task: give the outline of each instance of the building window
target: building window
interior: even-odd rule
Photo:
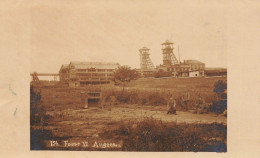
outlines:
[[[85,72],[87,70],[83,69],[79,69],[76,71],[81,72]]]
[[[105,72],[105,69],[98,69],[98,72]]]
[[[92,68],[88,69],[88,72],[96,72],[96,69],[95,68]]]

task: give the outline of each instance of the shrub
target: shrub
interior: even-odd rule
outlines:
[[[214,85],[214,92],[217,93],[221,94],[222,93],[227,89],[227,83],[222,80],[218,80]]]
[[[224,143],[226,140],[227,129],[224,125],[216,123],[208,124],[176,124],[176,122],[170,123],[164,123],[161,121],[150,118],[146,118],[138,123],[133,122],[125,123],[121,124],[117,130],[110,130],[100,134],[102,138],[110,138],[120,137],[120,139],[123,139],[123,151],[191,151],[196,152],[201,151],[205,151],[226,152],[227,148],[226,144]],[[211,138],[218,138],[217,140]]]

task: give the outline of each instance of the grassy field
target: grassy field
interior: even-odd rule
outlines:
[[[221,78],[189,78],[177,79],[173,78],[155,79],[141,79],[133,81],[127,84],[125,88],[118,86],[102,87],[102,102],[96,107],[85,109],[81,101],[81,91],[87,90],[84,88],[54,87],[46,87],[36,88],[32,91],[38,91],[42,96],[35,99],[31,92],[31,105],[41,103],[39,107],[35,106],[37,115],[35,115],[36,119],[32,121],[33,112],[31,115],[31,150],[97,150],[136,151],[207,151],[226,152],[227,140],[226,142],[227,129],[227,117],[211,112],[204,114],[194,114],[192,111],[200,96],[205,99],[206,103],[211,103],[215,98],[215,94],[213,91],[214,83],[219,80],[227,81],[225,76]],[[177,99],[177,115],[167,115],[167,103],[170,95]],[[189,109],[184,110],[181,101],[181,97],[188,93],[191,106]],[[111,96],[116,99],[111,103]]]
[[[177,111],[177,115],[167,115],[167,107],[157,106],[124,105],[123,105],[119,105],[110,107],[82,109],[68,109],[47,111],[46,116],[48,116],[44,124],[36,124],[31,127],[31,139],[33,145],[34,143],[33,149],[44,150],[118,150],[128,150],[130,151],[139,150],[140,147],[134,148],[129,143],[135,132],[139,132],[144,130],[134,131],[146,122],[151,126],[150,132],[153,132],[157,138],[161,131],[161,135],[165,139],[156,138],[157,141],[161,141],[161,148],[154,147],[152,148],[143,148],[139,151],[147,150],[148,151],[158,151],[162,149],[162,151],[188,151],[186,150],[195,151],[203,151],[205,147],[213,144],[222,142],[225,146],[226,136],[225,138],[226,131],[219,130],[214,133],[210,131],[216,130],[216,124],[225,129],[227,122],[226,117],[219,115],[218,116],[214,113],[202,114],[194,114],[190,112]],[[194,148],[186,148],[165,147],[170,145],[168,141],[164,148],[163,143],[170,133],[172,139],[175,134],[170,132],[176,127],[185,130],[177,132],[178,138],[184,132],[183,137],[188,137],[184,139],[196,139],[194,143],[197,143],[203,139],[203,148],[202,146]],[[121,143],[121,148],[113,148],[91,147],[95,141],[100,142],[110,142]],[[78,148],[65,146],[64,140],[71,143],[88,141],[91,146],[87,148],[81,144]],[[51,146],[50,141],[57,141],[61,146]],[[200,136],[193,138],[191,137],[192,133]],[[144,143],[144,140],[140,140],[140,145]],[[147,140],[147,145],[153,145]],[[205,131],[206,127],[210,129],[208,132]],[[203,128],[199,128],[201,124]],[[196,128],[195,132],[192,128]],[[164,129],[160,127],[165,126]],[[130,133],[121,132],[126,131]],[[186,134],[187,131],[190,134]]]
[[[212,104],[214,100],[216,100],[218,95],[213,91],[215,83],[220,80],[226,82],[227,78],[225,77],[219,77],[215,78],[177,78],[179,79],[173,78],[162,78],[158,79],[154,78],[146,79],[140,79],[132,81],[126,84],[125,88],[120,87],[112,88],[104,90],[104,96],[106,101],[110,99],[106,99],[111,95],[117,97],[117,101],[120,103],[138,104],[145,105],[166,105],[170,96],[177,100],[177,109],[183,109],[183,100],[189,100],[189,104],[190,104],[188,108],[191,109],[198,103],[201,97],[207,104]]]
[[[172,95],[174,98],[179,99],[184,95],[188,94],[191,101],[192,99],[195,103],[200,95],[207,103],[211,103],[215,98],[216,100],[216,95],[213,91],[214,83],[220,80],[226,81],[227,79],[228,78],[224,77],[219,78],[185,78],[179,79],[173,78],[155,79],[157,78],[149,79],[140,79],[132,81],[126,85],[124,92],[122,87],[118,86],[102,87],[102,93],[104,101],[103,103],[106,104],[109,102],[109,97],[112,96],[116,97],[116,101],[119,103],[135,104],[150,105],[166,105],[169,95]],[[78,106],[81,106],[81,96],[80,92],[85,90],[88,88],[80,88],[58,87],[42,87],[37,89],[37,91],[41,91],[41,95],[43,103],[47,106],[57,106],[57,107],[61,106],[73,108],[78,108]]]
[[[127,83],[127,87],[149,88],[161,88],[170,89],[168,88],[180,89],[180,88],[185,91],[185,90],[192,89],[212,89],[212,86],[213,88],[215,82],[219,80],[227,81],[227,77],[214,77],[210,78],[202,77],[195,77],[193,78],[145,78],[132,81],[128,84]]]
[[[227,128],[225,125],[217,123],[205,124],[199,124],[191,123],[193,124],[170,122],[165,122],[148,117],[139,122],[136,122],[121,124],[119,129],[115,130],[107,130],[100,134],[102,138],[112,138],[116,136],[116,138],[123,141],[122,150],[125,151],[192,151],[195,152],[204,151],[227,152],[226,136]]]

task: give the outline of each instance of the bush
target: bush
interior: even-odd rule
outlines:
[[[214,85],[214,92],[217,93],[221,94],[222,93],[227,89],[227,83],[222,80],[218,80]]]
[[[139,89],[125,89],[122,93],[122,89],[118,89],[114,88],[115,89],[103,90],[103,98],[105,102],[110,100],[108,99],[111,95],[116,97],[117,99],[117,103],[128,104],[134,104],[145,105],[154,106],[163,105],[167,105],[168,103],[169,96],[171,96],[176,99],[177,104],[176,107],[179,110],[185,110],[192,109],[195,107],[199,100],[199,96],[200,96],[204,99],[205,99],[206,103],[212,103],[215,94],[212,91],[210,94],[199,91],[189,90],[185,89],[181,91],[171,90],[157,89],[153,90]],[[189,98],[188,105],[185,105],[183,97],[184,95],[185,97],[188,92],[189,94]]]
[[[128,90],[123,92],[120,90],[107,90],[103,91],[103,99],[106,101],[108,101],[111,95],[116,96],[118,102],[121,103],[146,105],[166,105],[167,103],[167,99],[165,98],[166,94],[165,92],[149,91],[142,90],[144,91],[138,90]]]
[[[212,108],[213,111],[217,113],[223,113],[227,107],[227,92],[226,94],[227,87],[227,83],[224,81],[221,80],[217,81],[214,85],[214,92],[217,94],[218,98],[218,99],[213,101]]]
[[[150,118],[146,118],[142,121],[135,123],[130,121],[128,124],[122,123],[117,130],[109,131],[105,131],[99,135],[103,138],[110,138],[120,137],[120,139],[123,139],[123,151],[191,151],[196,152],[201,151],[205,151],[226,152],[227,148],[226,143],[225,145],[227,131],[227,127],[221,124],[216,123],[208,124],[176,124],[175,122],[171,123],[164,123],[161,121]]]

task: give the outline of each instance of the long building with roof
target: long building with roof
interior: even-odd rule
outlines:
[[[184,60],[184,62],[180,62],[180,64],[177,64],[173,65],[172,70],[173,73],[174,71],[174,75],[178,76],[179,77],[195,77],[204,76],[205,67],[205,63],[203,63],[197,60]]]
[[[113,73],[117,67],[121,66],[117,63],[111,62],[71,62],[68,64],[63,64],[60,69],[59,73],[60,81],[63,83],[68,85],[72,87],[101,84],[109,84],[111,81],[112,76],[113,78]]]
[[[205,63],[201,62],[197,60],[184,60],[184,61],[177,64],[171,65],[161,65],[157,66],[157,70],[163,70],[165,72],[171,72],[171,75],[174,77],[197,77],[204,76],[205,74]]]

